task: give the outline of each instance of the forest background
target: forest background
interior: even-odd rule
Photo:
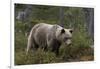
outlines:
[[[92,8],[77,7],[73,7],[55,6],[39,5],[23,4],[15,4],[15,33],[14,31],[15,37],[15,65],[33,64],[53,63],[64,62],[68,62],[85,61],[89,61],[94,60],[94,9]],[[53,52],[45,52],[41,49],[39,49],[35,52],[34,53],[31,49],[27,57],[25,54],[25,52],[27,45],[27,39],[30,31],[33,26],[38,23],[40,23],[42,22],[50,24],[57,24],[66,28],[73,28],[74,32],[73,31],[72,45],[70,47],[66,47],[62,45],[60,49],[60,56],[57,57]]]

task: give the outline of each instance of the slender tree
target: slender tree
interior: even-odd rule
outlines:
[[[59,25],[63,27],[64,25],[64,9],[65,8],[61,7],[59,9]]]

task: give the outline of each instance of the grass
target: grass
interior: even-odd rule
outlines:
[[[78,42],[75,46],[75,44],[68,47],[66,47],[63,45],[61,46],[59,52],[60,50],[60,52],[59,56],[56,56],[55,53],[48,51],[43,51],[43,50],[39,48],[37,51],[33,52],[33,50],[31,49],[28,54],[29,55],[24,54],[26,53],[25,51],[27,43],[27,38],[21,33],[17,34],[19,33],[16,34],[15,45],[15,65],[19,65],[34,64],[39,64],[52,63],[56,63],[69,62],[84,61],[90,61],[94,60],[94,52],[92,48],[88,46],[85,46],[86,45],[84,44],[81,45],[85,45],[83,46],[79,46],[82,44],[80,42],[78,45]],[[73,42],[75,41],[72,42],[74,43],[77,41]],[[74,38],[73,39],[74,41]]]
[[[24,33],[28,31],[25,31],[25,29],[27,30],[31,27],[27,25],[27,27],[25,24],[23,27],[23,24],[21,23],[17,23],[15,29],[16,30],[15,35],[15,57],[14,62],[15,60],[15,65],[19,65],[34,64],[38,64],[53,63],[58,63],[67,62],[71,62],[86,61],[93,61],[94,59],[94,51],[92,47],[91,49],[91,45],[93,45],[93,41],[84,30],[85,29],[81,27],[81,29],[77,30],[78,29],[74,30],[73,34],[72,43],[72,44],[73,45],[69,46],[62,45],[59,50],[59,56],[56,56],[55,53],[48,51],[43,51],[43,50],[39,48],[37,51],[33,52],[32,48],[31,51],[30,49],[28,55],[25,55],[26,52],[25,52],[27,45],[27,37]],[[23,32],[19,32],[20,29]],[[24,26],[25,26],[25,28],[24,30]],[[33,25],[35,24],[30,24]]]

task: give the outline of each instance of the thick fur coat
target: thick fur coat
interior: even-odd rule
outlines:
[[[27,49],[27,54],[29,50],[32,46],[34,51],[35,50],[39,48],[41,48],[45,50],[49,50],[53,52],[55,52],[56,55],[60,54],[59,53],[59,49],[60,45],[64,42],[68,44],[69,43],[70,44],[71,43],[72,31],[71,29],[66,29],[58,25],[52,25],[44,23],[41,23],[37,24],[32,28],[28,38]]]

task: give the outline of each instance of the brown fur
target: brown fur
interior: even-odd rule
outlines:
[[[63,29],[61,26],[57,25],[53,25],[42,23],[38,23],[40,24],[36,24],[32,29],[28,38],[27,48],[27,52],[26,52],[27,54],[29,50],[32,46],[35,51],[37,48],[41,48],[45,50],[50,50],[56,53],[57,56],[59,53],[59,48],[62,42],[60,41],[61,39],[59,41],[59,37],[57,37],[56,32],[58,29],[59,27],[59,29]],[[61,36],[62,36],[62,34],[58,34]]]

